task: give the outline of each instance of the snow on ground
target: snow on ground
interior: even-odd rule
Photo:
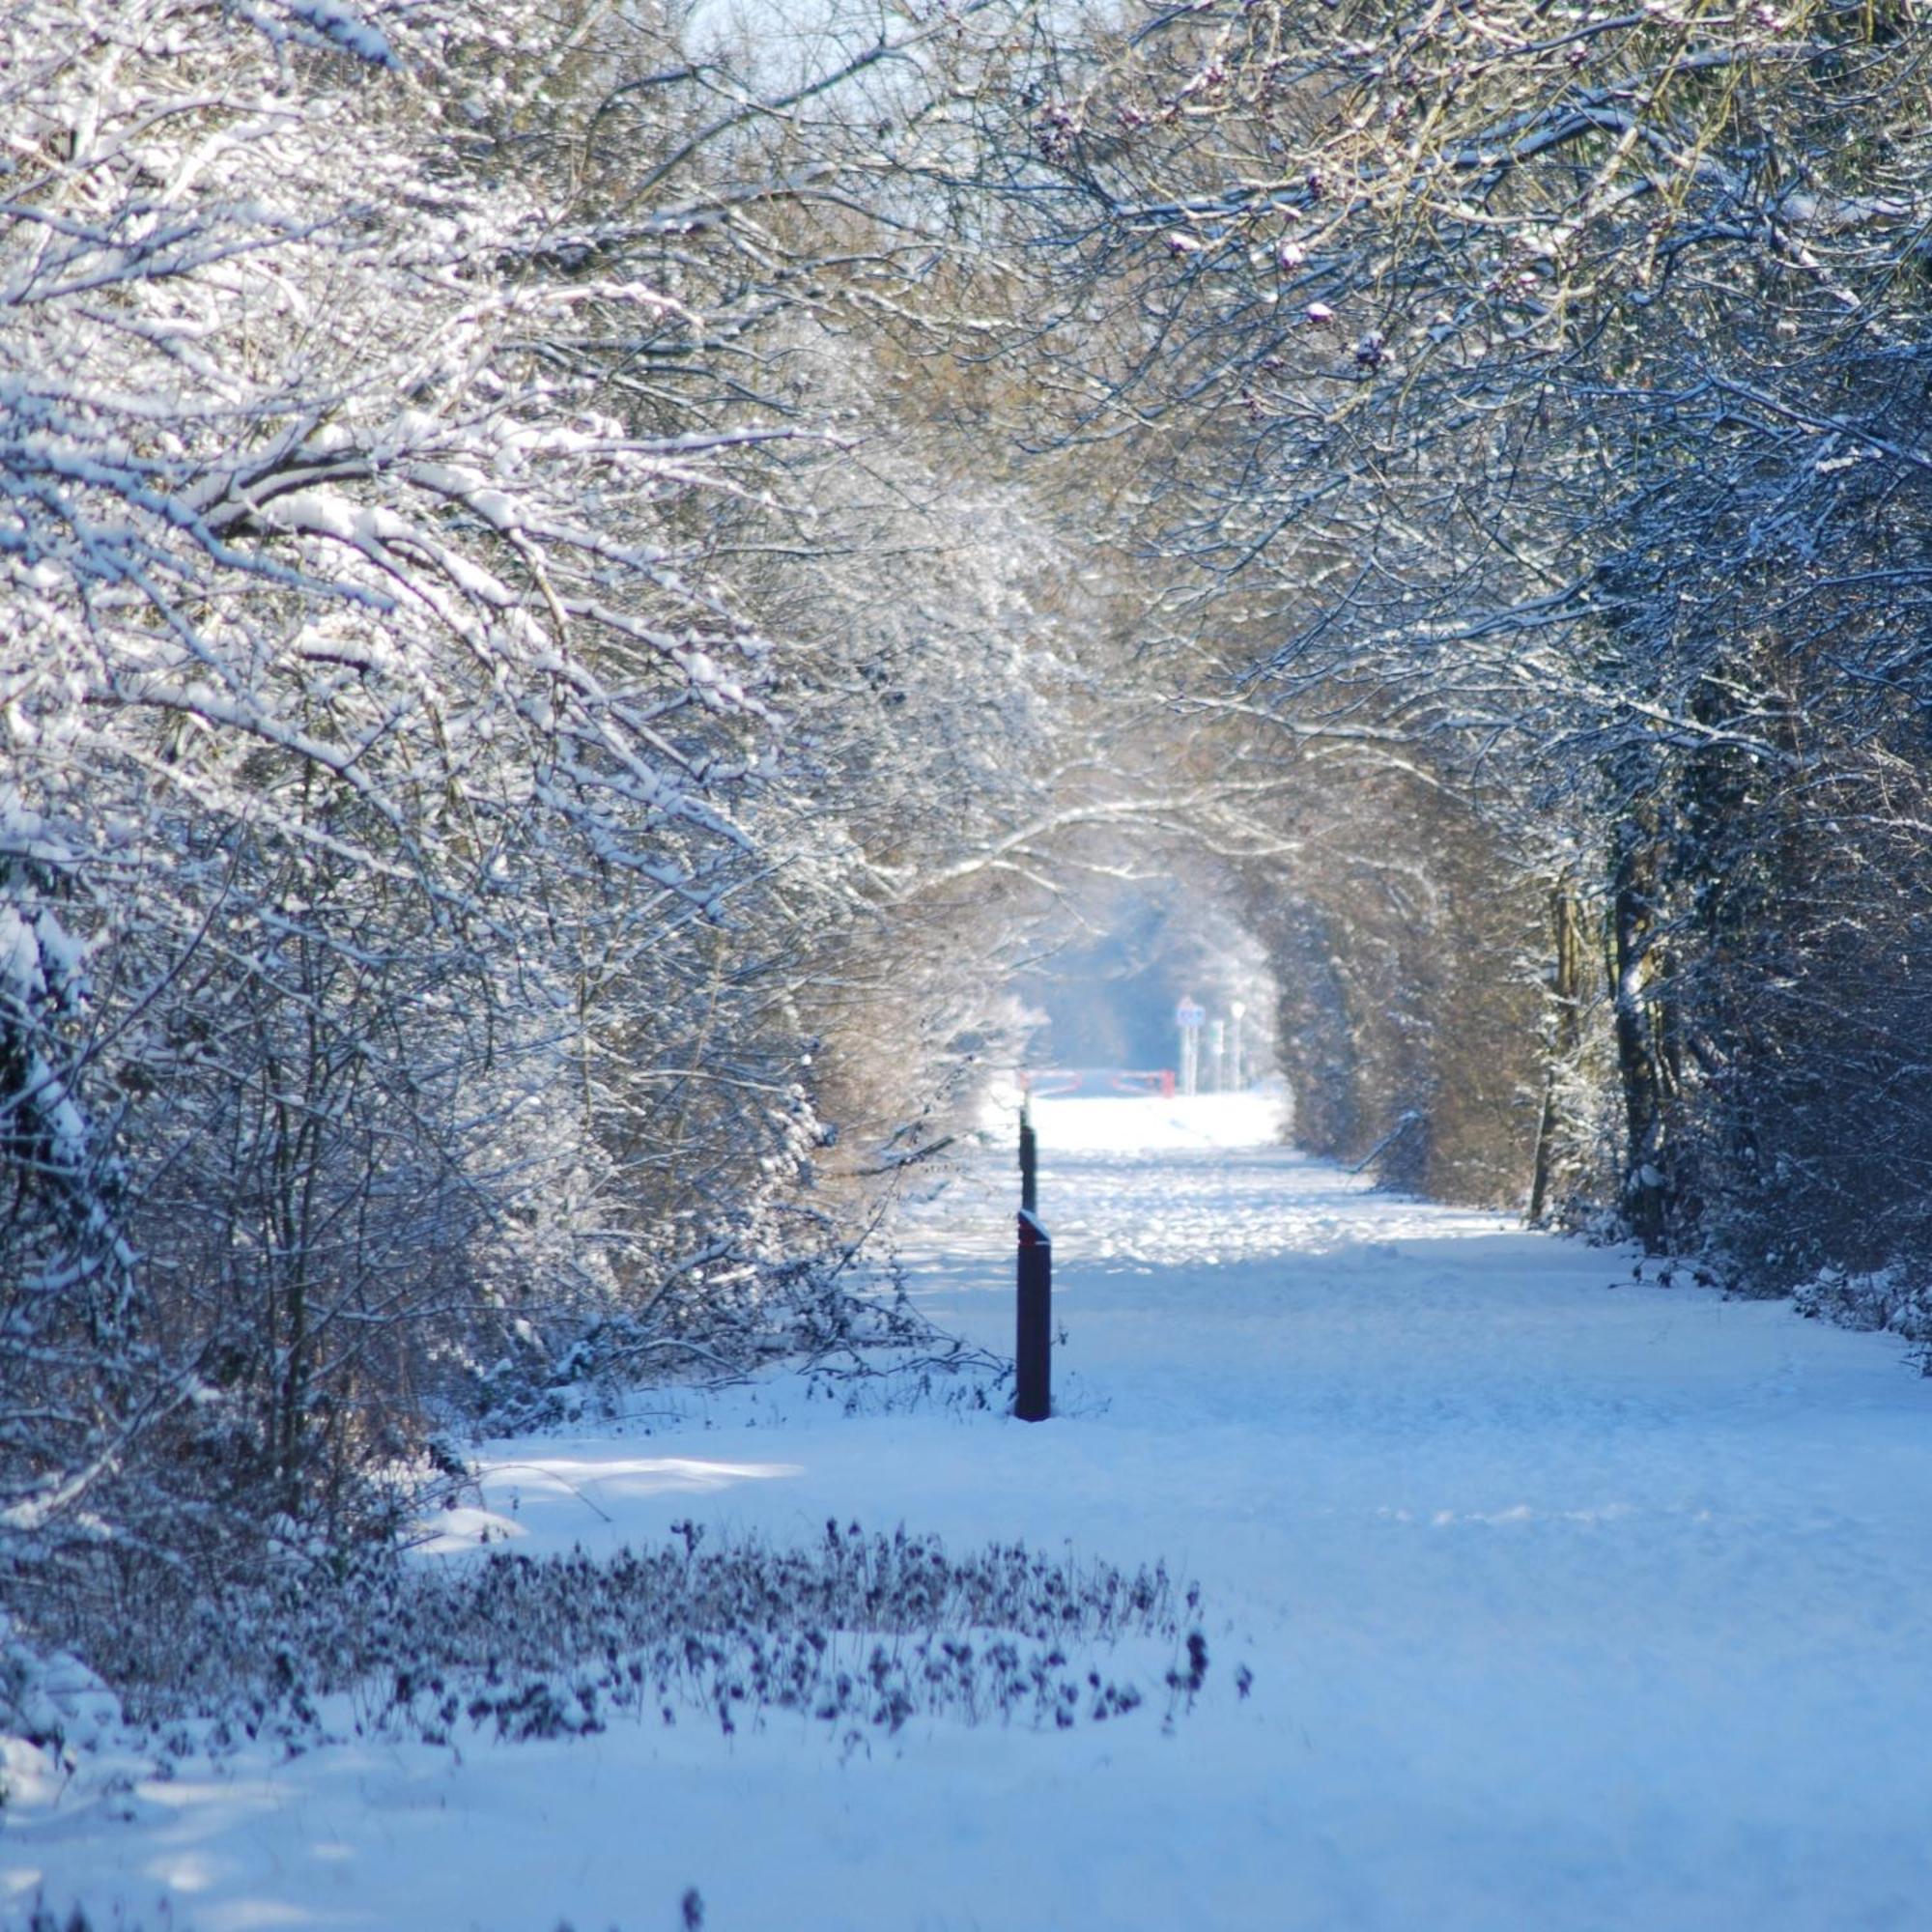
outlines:
[[[1042,1426],[951,1410],[846,1415],[787,1379],[705,1400],[647,1404],[622,1433],[489,1444],[480,1504],[442,1526],[445,1562],[487,1534],[532,1549],[662,1538],[676,1519],[810,1540],[830,1517],[941,1533],[952,1549],[1014,1535],[1131,1565],[1157,1556],[1201,1582],[1211,1667],[1200,1707],[1165,1735],[1155,1711],[1058,1734],[924,1719],[849,1758],[820,1727],[791,1719],[725,1740],[699,1720],[555,1743],[328,1747],[286,1762],[242,1755],[110,1798],[88,1786],[14,1805],[0,1835],[0,1918],[44,1884],[50,1901],[215,1932],[277,1925],[648,1932],[679,1925],[687,1888],[700,1891],[707,1930],[1211,1927],[1276,1932],[1715,1932],[1932,1926],[1932,1394],[1890,1341],[1801,1322],[1787,1308],[1631,1281],[1631,1257],[1527,1235],[1493,1217],[1413,1205],[1270,1145],[1266,1100],[1041,1102],[1041,1208],[1055,1237],[1060,1415]],[[1005,1129],[979,1166],[920,1211],[909,1247],[913,1293],[944,1321],[1008,1349],[1011,1185]]]

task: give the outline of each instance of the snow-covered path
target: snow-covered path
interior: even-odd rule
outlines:
[[[955,1411],[843,1416],[786,1382],[617,1436],[493,1445],[487,1500],[530,1548],[663,1537],[674,1518],[811,1539],[829,1517],[939,1532],[952,1548],[1013,1535],[1130,1564],[1157,1556],[1203,1585],[1208,1690],[1169,1736],[1153,1712],[1059,1734],[921,1719],[864,1757],[800,1721],[724,1740],[696,1724],[554,1744],[343,1747],[141,1790],[122,1807],[17,1808],[0,1836],[0,1902],[32,1889],[224,1932],[270,1923],[640,1932],[678,1925],[686,1888],[702,1893],[707,1932],[1079,1927],[1470,1932],[1932,1927],[1932,1394],[1890,1341],[1803,1323],[1786,1308],[1631,1282],[1629,1258],[1525,1235],[1491,1218],[1393,1201],[1265,1143],[1263,1102],[1053,1101],[1041,1106],[1042,1212],[1055,1234],[1061,1416],[1040,1427]],[[913,1290],[946,1323],[1009,1348],[1010,1186],[1003,1151],[927,1208],[915,1236]]]

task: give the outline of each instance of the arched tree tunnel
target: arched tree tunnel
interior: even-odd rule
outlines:
[[[474,1417],[582,1364],[753,1363],[858,1319],[843,1293],[869,1234],[1044,1023],[1053,1057],[1159,1062],[1159,1018],[1183,992],[1254,1006],[1306,1147],[1436,1198],[1507,1206],[1932,1334],[1932,657],[1931,125],[1910,5],[1599,13],[1559,33],[1539,0],[1414,11],[1302,0],[823,7],[789,24],[674,5],[202,8],[39,0],[0,15],[0,82],[18,162],[0,192],[0,1561],[65,1601],[135,1598],[136,1551],[207,1520],[211,1565],[286,1520],[341,1541],[382,1518],[379,1479],[448,1415]],[[183,1505],[218,1469],[222,1508]]]
[[[1256,798],[1200,800],[1197,825],[1162,826],[1079,847],[1052,913],[1029,930],[1028,952],[1009,982],[1020,1006],[1018,1058],[1032,1065],[1096,1069],[1178,1066],[1176,1003],[1190,998],[1203,1008],[1202,1065],[1218,1040],[1224,1079],[1233,1009],[1241,1007],[1244,1072],[1278,1074],[1293,1100],[1283,1122],[1307,1151],[1369,1168],[1388,1184],[1445,1200],[1528,1209],[1542,1147],[1555,1129],[1544,1113],[1546,991],[1538,981],[1543,909],[1527,887],[1514,888],[1479,822],[1428,790],[1419,803],[1397,778],[1318,766]]]

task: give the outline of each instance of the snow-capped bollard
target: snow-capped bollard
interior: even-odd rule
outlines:
[[[1051,1321],[1051,1244],[1048,1233],[1033,1212],[1023,1208],[1018,1216],[1017,1300],[1014,1416],[1029,1422],[1047,1419],[1051,1411],[1050,1370]]]

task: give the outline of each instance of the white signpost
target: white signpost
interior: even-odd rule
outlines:
[[[1189,994],[1184,994],[1177,1006],[1174,1016],[1179,1033],[1180,1054],[1180,1086],[1183,1095],[1193,1095],[1197,1091],[1200,1031],[1206,1019],[1205,1009]]]

